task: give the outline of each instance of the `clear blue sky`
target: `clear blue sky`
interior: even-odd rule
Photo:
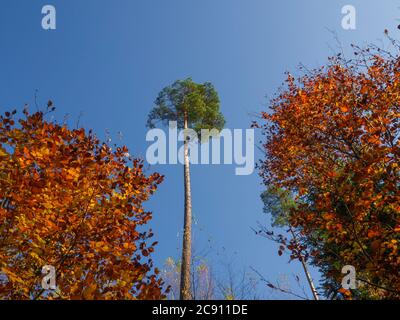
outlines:
[[[66,113],[70,114],[69,122],[73,127],[82,111],[80,124],[87,128],[93,128],[101,138],[107,128],[116,141],[118,131],[124,133],[122,143],[127,145],[133,155],[144,157],[148,144],[145,140],[147,115],[158,92],[173,81],[191,76],[196,82],[211,81],[219,92],[222,111],[226,118],[228,128],[248,128],[253,118],[250,114],[265,110],[268,101],[264,96],[274,94],[284,78],[283,73],[288,70],[296,74],[296,67],[300,61],[310,67],[317,67],[324,63],[336,44],[332,35],[327,29],[335,30],[345,49],[351,43],[379,42],[386,27],[396,39],[400,33],[396,28],[400,17],[400,3],[394,0],[376,1],[357,0],[336,1],[306,0],[300,1],[262,0],[64,0],[1,0],[0,5],[0,111],[29,103],[33,109],[35,89],[38,89],[38,101],[43,104],[51,98],[58,109],[55,115],[59,121]],[[250,176],[234,176],[234,166],[197,166],[192,169],[193,208],[196,221],[196,249],[203,250],[211,242],[214,253],[226,251],[220,260],[233,257],[238,268],[252,266],[264,274],[268,279],[275,280],[282,274],[302,273],[298,263],[287,264],[287,257],[278,257],[275,244],[254,235],[250,228],[258,221],[269,222],[263,213],[259,194],[263,190],[256,172]],[[155,260],[160,266],[168,256],[179,256],[183,218],[183,171],[180,165],[171,166],[165,165],[149,168],[165,174],[166,180],[146,207],[154,211],[154,219],[151,224],[159,244],[156,249]],[[57,31],[44,31],[41,27],[41,7],[46,4],[53,4],[57,10]],[[357,29],[345,31],[341,26],[341,7],[347,4],[353,4],[357,10]]]

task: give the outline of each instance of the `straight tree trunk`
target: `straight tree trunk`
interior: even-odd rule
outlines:
[[[308,270],[308,268],[304,259],[301,253],[299,253],[300,258],[302,265],[304,271],[311,290],[314,298],[315,300],[319,300],[319,297],[316,289],[311,276]],[[296,247],[299,248],[299,246],[296,235],[295,234],[291,227],[290,226],[290,231],[292,234],[295,244]]]
[[[191,300],[191,292],[190,283],[191,279],[190,275],[191,271],[191,233],[192,216],[191,197],[190,174],[189,149],[188,147],[189,141],[187,136],[185,131],[184,152],[184,192],[185,196],[184,229],[183,239],[182,256],[181,274],[180,293],[180,300]],[[185,111],[184,118],[184,130],[188,129],[188,117]]]

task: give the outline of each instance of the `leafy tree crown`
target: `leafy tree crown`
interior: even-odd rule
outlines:
[[[151,111],[148,118],[147,126],[153,129],[158,121],[167,126],[169,121],[176,121],[179,129],[184,128],[185,115],[187,116],[188,128],[195,130],[199,135],[202,129],[215,129],[221,131],[225,124],[225,120],[220,111],[220,101],[217,93],[214,87],[209,81],[202,84],[195,83],[191,78],[183,80],[179,80],[171,85],[164,88],[159,94],[155,101],[155,106]]]

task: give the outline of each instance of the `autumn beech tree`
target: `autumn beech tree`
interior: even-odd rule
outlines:
[[[394,50],[385,51],[373,46],[365,48],[354,47],[355,58],[346,59],[340,54],[331,58],[326,66],[307,72],[297,79],[288,74],[285,86],[272,102],[270,111],[262,113],[264,131],[266,138],[264,148],[266,155],[260,166],[260,173],[267,188],[277,188],[293,195],[296,205],[292,206],[288,219],[290,227],[299,235],[299,246],[285,248],[294,251],[301,247],[301,255],[320,269],[323,276],[322,284],[327,296],[358,299],[369,298],[400,298],[400,191],[399,169],[400,65],[399,46],[393,40]],[[357,281],[357,289],[343,289],[341,283],[343,277],[342,268],[347,265],[355,266]]]
[[[0,116],[0,299],[159,299],[165,297],[161,281],[150,257],[156,243],[149,242],[153,232],[145,227],[153,215],[143,208],[143,204],[162,181],[163,177],[156,173],[145,176],[141,160],[130,158],[126,147],[112,149],[109,145],[100,142],[91,131],[87,132],[83,129],[71,130],[64,125],[46,121],[44,112],[30,114],[25,109],[23,118],[17,120],[16,111],[6,113]],[[56,289],[52,291],[42,289],[42,268],[46,265],[53,266],[56,273]]]

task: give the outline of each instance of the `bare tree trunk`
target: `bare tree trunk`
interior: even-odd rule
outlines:
[[[308,282],[314,298],[315,300],[319,300],[319,297],[314,284],[311,276],[308,270],[307,264],[306,263],[301,253],[299,251],[299,255],[304,271]],[[290,231],[293,237],[293,239],[295,243],[296,248],[299,250],[299,245],[297,239],[297,238],[291,227],[290,226]]]
[[[188,145],[189,141],[185,134],[184,149],[184,178],[185,200],[184,230],[183,240],[182,257],[181,273],[180,294],[180,300],[191,300],[191,290],[190,285],[191,279],[190,275],[191,271],[191,232],[192,216],[191,197],[190,174],[189,150]],[[184,130],[188,129],[188,117],[185,111],[184,120]]]

